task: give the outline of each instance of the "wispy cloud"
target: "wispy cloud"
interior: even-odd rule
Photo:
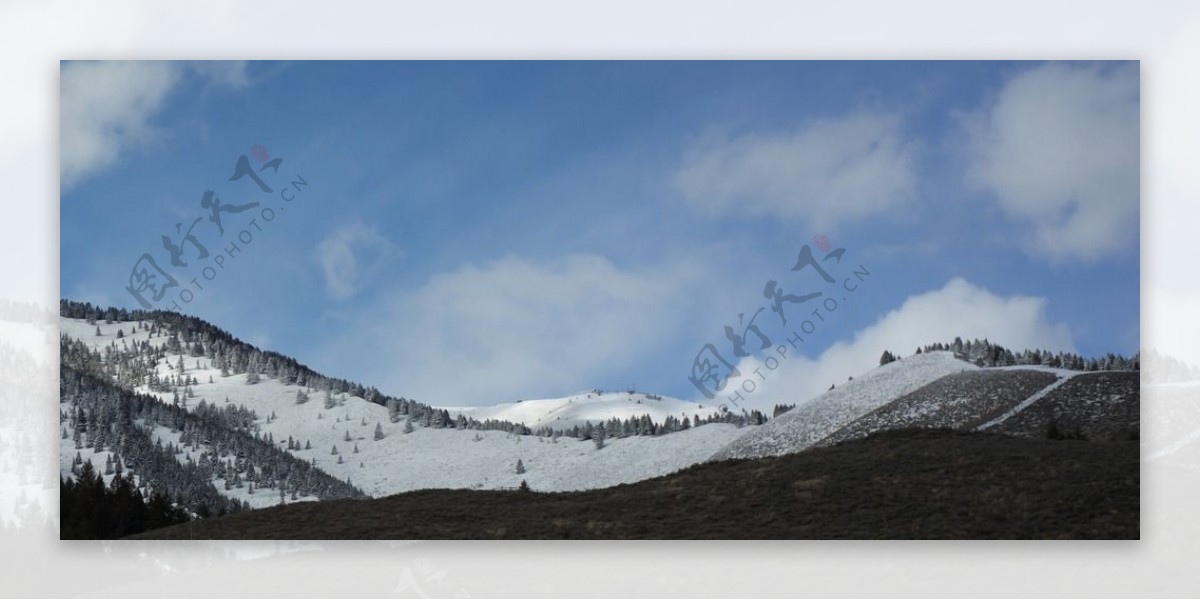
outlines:
[[[400,250],[374,228],[359,221],[334,230],[317,245],[316,259],[321,267],[328,293],[335,299],[344,300],[356,294],[381,272],[387,261],[398,258]]]
[[[1004,211],[1032,226],[1032,252],[1054,260],[1093,260],[1136,248],[1139,195],[1139,81],[1137,65],[1081,66],[1051,63],[1018,74],[1006,83],[991,105],[964,120],[968,133],[968,179],[981,189],[994,193]]]
[[[859,111],[840,116],[815,120],[796,130],[780,133],[750,133],[738,135],[712,135],[691,145],[676,175],[676,184],[689,204],[713,217],[734,215],[761,216],[801,220],[818,229],[831,227],[836,223],[861,219],[888,209],[912,195],[916,178],[914,171],[915,145],[904,136],[899,115]]]

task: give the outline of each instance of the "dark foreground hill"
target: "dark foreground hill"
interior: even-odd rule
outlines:
[[[1070,538],[1133,539],[1139,538],[1139,445],[1132,441],[1066,441],[935,430],[906,430],[881,433],[867,438],[786,456],[701,464],[664,477],[601,490],[548,494],[514,491],[427,490],[376,499],[299,503],[189,523],[144,534],[144,538],[189,539],[474,539],[478,538],[725,539],[933,538],[956,539],[1011,538],[1025,539]]]

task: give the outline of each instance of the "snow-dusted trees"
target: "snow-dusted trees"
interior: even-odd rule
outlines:
[[[376,427],[374,431],[374,440],[382,440],[385,436],[384,432],[380,423],[377,423]]]
[[[1045,365],[1057,368],[1081,371],[1114,370],[1140,370],[1140,354],[1135,354],[1131,357],[1108,353],[1102,357],[1086,358],[1074,353],[1062,352],[1055,353],[1044,350],[1027,350],[1016,352],[985,339],[981,340],[977,339],[966,341],[958,336],[951,344],[937,343],[925,346],[923,351],[952,351],[956,358],[984,367],[1023,365]]]
[[[524,474],[526,470],[521,459],[518,459],[515,469],[515,473],[519,475]]]

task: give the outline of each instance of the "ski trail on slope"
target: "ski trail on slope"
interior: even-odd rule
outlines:
[[[1145,458],[1144,461],[1151,461],[1156,460],[1174,453],[1194,442],[1200,439],[1200,429],[1197,429],[1181,439]]]
[[[1000,424],[1012,417],[1018,414],[1062,385],[1074,377],[1078,373],[1071,373],[1062,376],[1054,382],[1030,396],[1011,409],[1007,411],[998,417],[977,427],[975,431],[982,431]]]

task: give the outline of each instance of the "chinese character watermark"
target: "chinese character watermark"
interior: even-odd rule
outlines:
[[[768,371],[773,371],[780,366],[780,361],[788,358],[789,344],[792,350],[798,350],[808,336],[813,335],[829,314],[838,310],[839,303],[834,294],[839,287],[846,295],[854,293],[871,273],[863,264],[852,269],[850,275],[842,278],[840,287],[837,279],[831,272],[841,268],[846,249],[842,247],[834,248],[829,238],[821,233],[812,238],[813,244],[825,255],[819,259],[806,243],[800,250],[791,272],[812,272],[824,282],[825,289],[811,287],[799,294],[786,293],[783,284],[773,278],[766,281],[761,296],[770,303],[757,308],[749,317],[744,313],[738,314],[738,328],[725,324],[724,331],[731,355],[743,359],[774,346],[774,351],[766,356],[763,362]],[[731,380],[744,377],[736,365],[722,355],[714,343],[704,345],[694,358],[688,380],[707,398],[712,400],[720,393],[725,393]],[[799,305],[819,300],[819,304],[786,339],[787,343],[777,345],[763,329],[766,324],[758,318],[767,309],[778,318],[780,328],[788,325],[788,308],[798,309]],[[748,374],[726,399],[736,407],[745,399],[743,393],[753,393],[759,384]],[[762,381],[767,380],[760,367],[752,372]],[[729,410],[723,403],[720,409]],[[848,296],[841,296],[844,303]]]
[[[182,305],[190,303],[195,297],[196,292],[204,289],[201,280],[211,282],[253,241],[256,232],[261,233],[265,224],[272,222],[310,185],[302,175],[296,174],[286,178],[279,176],[284,159],[277,157],[272,159],[264,146],[255,143],[250,152],[262,166],[254,168],[246,155],[240,155],[234,162],[232,172],[226,183],[251,182],[254,186],[240,184],[223,191],[226,197],[238,198],[237,202],[224,202],[215,189],[204,190],[200,195],[199,206],[205,211],[185,226],[184,222],[176,223],[172,234],[161,236],[161,263],[149,252],[143,253],[133,265],[125,289],[143,308],[182,311]],[[250,220],[230,226],[238,231],[225,240],[227,220],[247,212]],[[278,202],[273,206],[268,204],[269,199]],[[211,252],[209,244],[218,246]],[[206,220],[211,227],[201,226]],[[171,272],[162,266],[169,265]]]

